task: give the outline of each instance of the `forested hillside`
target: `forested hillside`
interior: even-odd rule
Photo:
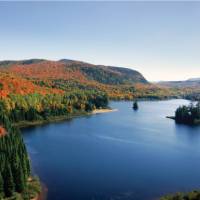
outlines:
[[[166,81],[160,82],[156,84],[158,87],[167,88],[165,89],[172,90],[181,91],[183,95],[181,96],[187,99],[192,100],[199,101],[200,99],[200,80],[199,78],[195,78],[193,79],[189,79],[185,81]]]
[[[111,84],[120,84],[143,83],[147,83],[146,79],[137,71],[125,68],[114,67],[99,65],[94,65],[78,61],[66,60],[54,61],[50,61],[38,59],[30,59],[32,60],[12,61],[1,61],[0,64],[1,67],[7,67],[8,71],[14,72],[22,75],[26,77],[28,76],[31,78],[56,78],[54,77],[61,78],[67,80],[71,80],[75,78],[84,78],[84,80],[94,80],[100,83]]]
[[[53,93],[58,94],[62,94],[63,92],[62,90],[46,87],[41,87],[38,85],[37,85],[25,78],[20,77],[12,73],[4,72],[0,72],[0,97],[6,97],[10,94],[17,94],[22,95],[36,93],[45,95],[46,94]]]
[[[30,164],[25,145],[24,146],[23,140],[20,133],[18,129],[13,127],[1,101],[0,106],[0,199],[2,200],[7,197],[13,197],[13,199],[24,200],[26,199],[29,200],[35,197],[40,191],[40,187],[38,181],[30,177],[31,173],[30,172]]]
[[[5,97],[11,94],[21,94],[23,95],[36,93],[43,94],[61,94],[82,91],[99,91],[107,94],[110,99],[127,99],[140,98],[161,99],[171,97],[178,97],[191,94],[194,90],[194,88],[170,88],[148,83],[148,81],[138,72],[134,70],[125,68],[105,66],[101,65],[94,65],[83,62],[63,59],[59,61],[51,61],[40,59],[30,59],[32,60],[12,61],[0,61],[0,96]]]

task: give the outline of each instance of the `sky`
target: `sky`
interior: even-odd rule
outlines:
[[[42,58],[54,60],[62,59],[62,58],[79,60],[97,64],[126,67],[138,70],[150,81],[171,80],[184,80],[189,78],[200,77],[200,2],[0,2],[0,60],[16,60],[34,58]]]

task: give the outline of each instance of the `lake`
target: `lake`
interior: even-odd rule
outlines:
[[[174,114],[175,109],[180,105],[186,105],[190,102],[186,100],[167,100],[165,101],[147,101],[139,102],[139,111],[132,111],[132,102],[121,101],[117,102],[111,102],[110,107],[118,109],[118,111],[77,118],[72,120],[32,127],[22,129],[24,139],[32,162],[33,172],[39,176],[41,180],[48,188],[48,200],[152,200],[157,199],[162,195],[171,192],[192,190],[200,187],[200,127],[191,127],[183,125],[177,125],[173,120],[165,118]]]

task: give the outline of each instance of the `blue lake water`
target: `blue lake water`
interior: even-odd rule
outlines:
[[[190,127],[183,125],[178,125],[172,120],[166,118],[166,116],[173,115],[175,110],[179,105],[188,104],[190,101],[182,100],[169,100],[165,101],[149,101],[139,102],[139,111],[132,111],[132,102],[111,102],[110,106],[119,110],[117,112],[113,112],[82,117],[67,121],[22,129],[24,139],[30,156],[32,161],[33,170],[45,184],[48,188],[48,200],[153,200],[164,194],[179,191],[185,191],[200,188],[200,127]]]

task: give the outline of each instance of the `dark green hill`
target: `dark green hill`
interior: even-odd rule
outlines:
[[[115,85],[122,84],[144,83],[148,83],[146,79],[144,78],[142,74],[135,70],[121,67],[108,66],[100,65],[94,65],[87,63],[82,62],[63,59],[59,61],[67,64],[69,68],[70,67],[75,70],[79,70],[90,80],[94,80],[100,83],[107,84]]]

